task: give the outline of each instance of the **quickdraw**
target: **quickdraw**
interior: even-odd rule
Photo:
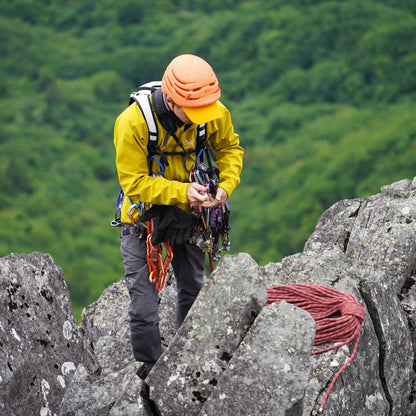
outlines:
[[[157,291],[161,291],[164,288],[168,271],[169,266],[173,258],[173,251],[171,247],[168,243],[163,243],[165,248],[166,252],[165,258],[163,258],[163,249],[160,243],[155,246],[154,247],[151,241],[153,233],[154,223],[154,219],[148,220],[147,231],[146,245],[147,249],[146,258],[148,266],[149,272],[149,281],[152,283],[156,283],[156,287]]]
[[[213,261],[218,261],[220,258],[219,252],[224,251],[230,251],[230,246],[229,233],[232,228],[229,224],[230,208],[227,201],[223,206],[214,208],[194,208],[191,212],[193,216],[197,219],[193,228],[192,236],[190,242],[209,254],[209,259],[211,270],[214,271]],[[195,182],[206,187],[206,192],[215,197],[218,185],[217,181],[211,177],[218,174],[218,170],[212,167],[208,170],[203,163],[197,163],[195,169],[191,172],[190,181]],[[220,238],[222,241],[222,245],[220,248]]]

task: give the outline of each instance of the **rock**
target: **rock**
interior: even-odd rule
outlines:
[[[368,312],[371,317],[379,343],[380,355],[379,367],[381,381],[384,387],[384,391],[391,408],[391,416],[400,416],[406,413],[412,385],[413,347],[411,335],[405,313],[400,304],[398,297],[392,295],[394,291],[387,274],[376,281],[366,280],[362,282],[361,291],[366,303]]]
[[[99,416],[103,415],[114,416],[123,416],[127,415],[144,416],[151,415],[146,402],[143,401],[139,393],[142,387],[142,380],[138,377],[137,373],[140,363],[134,362],[117,371],[109,372],[97,377],[92,376],[81,364],[77,369],[73,377],[72,383],[68,388],[61,406],[59,416]]]
[[[383,395],[388,404],[386,410],[378,408],[375,414],[386,415],[407,415],[415,411],[414,400],[414,389],[415,375],[413,369],[414,355],[414,335],[409,331],[415,329],[409,323],[416,312],[413,293],[416,245],[415,235],[416,231],[416,181],[404,180],[382,188],[379,194],[365,198],[349,201],[340,201],[323,214],[314,232],[305,245],[305,250],[321,250],[325,248],[336,247],[342,249],[350,266],[346,270],[358,283],[358,288],[366,303],[367,309],[377,337],[379,374],[373,374],[379,378],[383,391],[366,395],[364,402],[368,410],[356,413],[366,415],[380,403],[380,399]],[[339,234],[331,232],[331,223],[335,223]],[[363,362],[367,371],[369,362]],[[405,307],[398,300],[403,298]],[[344,241],[341,248],[340,240]]]
[[[38,414],[42,416],[121,415],[130,416],[249,414],[296,416],[315,416],[323,403],[322,416],[416,416],[416,385],[414,347],[416,340],[416,181],[404,180],[382,188],[379,194],[352,200],[339,201],[322,214],[303,251],[261,267],[247,254],[225,255],[205,285],[178,332],[174,334],[175,279],[160,293],[160,323],[165,351],[144,381],[138,375],[141,363],[134,362],[131,350],[128,317],[128,293],[122,280],[110,285],[98,300],[84,309],[82,325],[76,325],[62,272],[45,253],[15,254],[0,259],[0,280],[2,301],[0,305],[0,414],[21,415]],[[307,312],[283,301],[266,307],[266,287],[302,283],[328,286],[353,295],[366,310],[356,350],[354,340],[342,347],[332,344],[312,345],[314,322]],[[333,315],[334,324],[343,316]],[[335,346],[330,352],[320,350]]]
[[[195,415],[199,413],[202,405],[207,399],[217,384],[219,378],[260,310],[267,300],[267,294],[259,276],[259,267],[250,256],[241,254],[234,256],[228,256],[223,259],[200,293],[178,332],[165,352],[153,368],[146,380],[149,387],[149,396],[163,415]]]
[[[262,309],[249,331],[230,361],[214,392],[207,401],[200,414],[202,416],[232,415],[236,416],[255,415],[273,415],[280,416],[301,414],[303,406],[303,400],[308,383],[311,367],[310,356],[314,340],[315,330],[315,322],[307,312],[285,302],[278,302]]]
[[[55,414],[59,411],[61,401],[66,388],[78,365],[82,364],[92,369],[96,368],[93,360],[83,346],[83,338],[79,332],[72,308],[68,289],[62,271],[47,254],[33,253],[31,254],[12,254],[0,259],[0,345],[1,349],[0,360],[0,413],[6,415],[23,415],[38,414],[43,416]]]
[[[81,328],[85,337],[89,340],[88,344],[97,358],[102,373],[106,374],[120,370],[134,361],[130,340],[130,335],[128,311],[126,307],[129,301],[128,291],[122,279],[108,287],[96,302],[84,308],[82,315],[82,321]]]
[[[130,332],[128,311],[129,297],[128,291],[123,278],[108,287],[96,302],[83,309],[81,329],[93,354],[95,355],[100,366],[100,372],[94,374],[90,373],[84,368],[79,369],[74,375],[71,386],[65,393],[60,416],[82,415],[83,409],[88,409],[88,416],[93,414],[100,415],[104,414],[113,415],[131,415],[144,416],[151,415],[150,404],[142,399],[139,392],[144,388],[142,380],[137,376],[142,363],[136,363],[133,356],[130,339]],[[174,322],[170,317],[174,316],[175,294],[175,280],[170,276],[164,289],[160,294],[159,312],[160,316],[161,335],[166,346],[174,334]]]
[[[323,252],[326,248],[332,250],[336,248],[345,252],[350,240],[351,232],[363,200],[359,199],[343,200],[338,202],[325,211],[321,216],[315,229],[314,233],[310,236],[305,245],[305,251]]]
[[[400,292],[409,274],[415,268],[416,236],[416,198],[414,194],[416,187],[416,181],[404,180],[382,188],[382,193],[366,198],[345,201],[340,201],[323,213],[313,233],[305,244],[305,251],[311,250],[320,252],[327,248],[338,248],[345,252],[356,268],[361,270],[361,275],[370,274],[374,271],[380,271],[387,270],[389,278],[396,292]]]
[[[400,200],[387,198],[383,195],[377,198],[371,199],[360,209],[355,221],[346,252],[347,256],[352,260],[357,270],[360,270],[361,275],[372,275],[387,276],[396,293],[400,293],[409,275],[415,266],[416,238],[416,197],[412,196]]]
[[[382,384],[379,375],[379,349],[378,340],[370,316],[366,314],[363,325],[360,343],[356,354],[352,362],[342,373],[342,383],[335,384],[325,404],[323,415],[357,415],[364,416],[388,414],[389,403],[385,397]],[[358,288],[359,282],[355,274],[350,271],[351,264],[345,254],[336,245],[332,251],[328,248],[322,252],[307,251],[286,257],[278,268],[268,265],[263,272],[265,283],[268,287],[280,284],[295,283],[317,284],[332,287],[343,292],[351,293],[356,297],[360,304],[365,305]],[[343,347],[339,349],[312,356],[312,366],[311,375],[303,403],[303,416],[316,414],[328,386],[335,374],[348,359],[352,351],[353,346]],[[366,397],[380,396],[370,409],[366,407]],[[316,347],[315,351],[320,349],[326,345]],[[363,368],[368,369],[364,373]]]

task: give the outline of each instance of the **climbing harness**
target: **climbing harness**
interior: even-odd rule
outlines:
[[[207,191],[215,198],[218,180],[214,179],[214,176],[218,177],[218,169],[213,167],[212,161],[216,160],[215,155],[206,138],[206,124],[197,125],[196,147],[192,150],[186,151],[175,134],[177,127],[184,124],[168,108],[164,101],[166,97],[162,94],[160,81],[154,81],[142,85],[134,92],[130,94],[129,105],[136,102],[146,122],[149,134],[148,138],[149,168],[150,176],[163,176],[165,169],[169,164],[167,156],[181,155],[183,159],[183,166],[190,175],[190,180],[207,186]],[[224,206],[212,209],[203,208],[197,212],[190,211],[194,218],[193,235],[190,242],[209,254],[211,272],[214,268],[213,262],[218,260],[220,251],[230,249],[229,234],[230,227],[228,223],[230,212],[228,201]],[[164,250],[160,244],[153,246],[151,240],[154,225],[153,220],[149,220],[147,227],[147,259],[149,270],[149,278],[156,286],[157,290],[163,290],[169,265],[173,257],[172,249],[167,241],[164,245]],[[174,138],[181,150],[176,152],[163,152],[158,145],[158,126],[155,118],[154,111],[156,112],[159,121],[166,131],[164,142],[165,146],[170,135]],[[112,227],[121,227],[121,209],[125,196],[121,186],[116,203],[116,210],[114,218],[111,222]],[[127,214],[132,225],[136,225],[133,213],[134,209],[138,211],[140,217],[145,211],[145,204],[141,202],[135,204],[128,196],[130,204]],[[193,153],[195,157],[195,168],[190,172],[187,168],[187,162]],[[207,169],[202,160],[205,154],[208,165]],[[221,235],[223,243],[221,250],[219,246],[219,239]],[[158,167],[157,173],[152,169],[155,162]],[[163,252],[167,253],[163,260]]]
[[[303,284],[299,283],[294,284],[281,285],[267,288],[268,298],[266,305],[283,300],[307,311],[315,319],[316,327],[314,344],[315,346],[327,343],[335,343],[334,345],[314,351],[310,354],[317,354],[339,348],[349,343],[355,338],[355,344],[352,353],[346,362],[338,371],[333,378],[318,409],[321,413],[331,390],[337,379],[342,372],[351,362],[356,353],[360,337],[360,331],[365,315],[365,308],[359,304],[355,296],[332,288],[315,284]]]
[[[196,148],[190,151],[186,151],[175,134],[176,129],[184,123],[169,109],[165,100],[166,99],[161,90],[161,81],[154,81],[143,85],[136,91],[130,94],[130,99],[129,104],[136,102],[143,115],[147,125],[149,133],[148,147],[149,155],[159,155],[160,161],[156,157],[150,158],[149,172],[152,173],[152,161],[156,161],[159,165],[168,166],[169,164],[166,156],[182,155],[183,159],[183,166],[187,172],[186,163],[191,153],[199,154],[201,149],[213,155],[212,150],[209,146],[206,137],[206,124],[197,125],[197,129]],[[165,147],[169,136],[172,136],[182,151],[168,152],[163,152],[158,145],[158,126],[154,114],[155,110],[159,121],[166,131],[166,134],[163,143]],[[152,96],[152,104],[150,101],[150,96]],[[153,103],[154,112],[152,108]]]
[[[184,159],[183,163],[186,171],[186,162],[191,153],[198,154],[201,158],[202,152],[206,153],[208,158],[216,158],[206,139],[206,125],[204,124],[197,126],[196,148],[189,152],[183,150],[179,152],[162,152],[158,144],[158,128],[150,100],[150,96],[153,95],[153,104],[158,115],[158,119],[167,132],[164,141],[165,143],[170,135],[179,143],[179,141],[174,132],[179,124],[183,124],[172,112],[167,110],[163,102],[163,95],[160,89],[161,85],[161,81],[153,81],[140,86],[137,91],[130,93],[129,105],[136,102],[146,122],[148,130],[148,135],[149,171],[151,176],[163,175],[165,167],[169,165],[168,161],[166,156],[182,155]],[[116,227],[121,227],[121,207],[125,196],[121,187],[120,187],[116,203],[116,209],[114,218],[111,222],[111,226]],[[153,161],[159,166],[159,173],[154,174],[153,167]],[[139,207],[130,207],[130,213],[132,209]],[[155,156],[158,155],[159,159]]]

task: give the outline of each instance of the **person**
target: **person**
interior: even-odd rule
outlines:
[[[183,54],[174,58],[167,66],[162,79],[161,88],[149,95],[158,128],[158,159],[160,163],[166,157],[163,174],[153,175],[150,169],[148,144],[149,133],[145,118],[136,102],[132,103],[117,117],[114,128],[114,142],[116,153],[116,166],[120,185],[125,195],[121,209],[122,228],[120,249],[123,260],[126,285],[130,294],[129,312],[132,348],[135,359],[144,363],[148,372],[162,353],[158,311],[158,294],[154,283],[149,282],[149,273],[146,257],[146,241],[141,237],[137,224],[140,220],[138,211],[128,209],[140,201],[148,207],[173,207],[180,212],[187,214],[192,207],[212,208],[224,205],[240,181],[244,151],[239,142],[239,135],[235,134],[229,110],[219,101],[221,94],[220,85],[210,64],[200,57],[192,54]],[[172,244],[173,253],[172,266],[177,285],[175,326],[179,327],[202,287],[205,277],[205,253],[196,245],[180,240]],[[197,126],[204,123],[206,127],[206,138],[215,153],[219,174],[218,186],[215,197],[206,192],[204,186],[195,182],[190,182],[189,173],[194,167]],[[166,119],[173,127],[167,130]],[[134,212],[134,225],[130,220]]]

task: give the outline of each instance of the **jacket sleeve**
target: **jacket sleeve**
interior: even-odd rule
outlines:
[[[217,162],[220,174],[219,186],[226,191],[229,197],[240,182],[240,175],[243,165],[243,157],[244,151],[239,142],[239,136],[234,131],[230,113],[226,107],[222,105],[224,116],[207,124],[207,128],[208,140],[216,154]]]
[[[114,130],[114,143],[116,151],[116,164],[119,181],[124,193],[131,198],[134,203],[141,202],[165,205],[182,204],[187,204],[187,196],[186,196],[188,184],[175,181],[168,180],[162,177],[149,177],[148,154],[147,146],[148,142],[148,132],[146,123],[137,105],[132,104],[116,119]]]

